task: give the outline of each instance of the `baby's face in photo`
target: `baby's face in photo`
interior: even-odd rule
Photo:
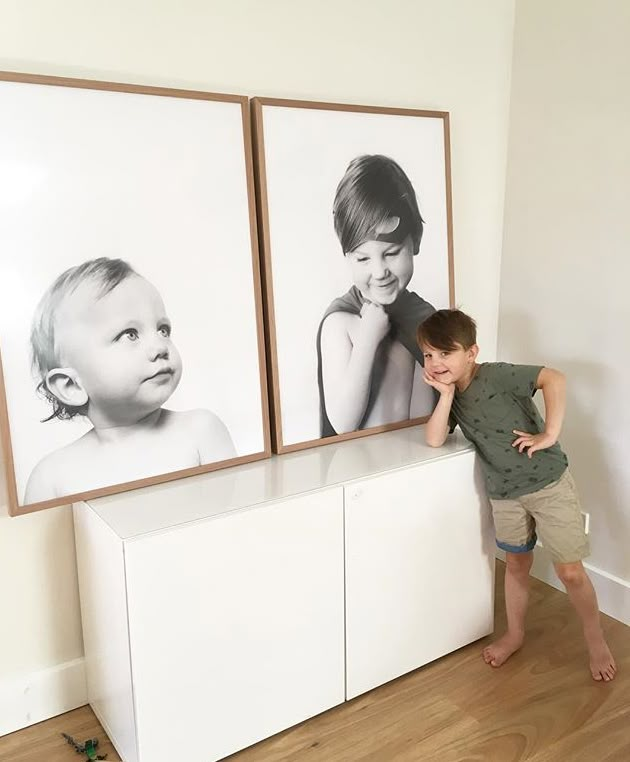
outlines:
[[[410,235],[401,243],[396,243],[374,240],[366,241],[347,255],[353,283],[367,300],[385,306],[393,303],[409,283],[413,274],[413,242]]]
[[[180,381],[182,370],[181,359],[171,339],[171,328],[162,299],[155,287],[143,278],[135,274],[126,278],[111,291],[100,298],[97,283],[87,283],[80,286],[62,302],[55,316],[56,339],[62,366],[74,369],[89,400],[88,415],[95,411],[113,424],[131,423],[159,408],[172,394]]]

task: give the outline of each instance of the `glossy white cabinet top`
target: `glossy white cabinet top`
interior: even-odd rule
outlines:
[[[425,445],[423,425],[406,428],[277,456],[260,461],[88,501],[91,507],[122,540],[260,504],[376,475],[380,473],[451,456],[473,449],[460,432],[450,435],[445,446],[436,449]]]

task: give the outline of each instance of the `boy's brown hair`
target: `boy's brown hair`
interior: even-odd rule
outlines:
[[[466,350],[476,344],[476,324],[473,319],[458,309],[443,309],[435,312],[417,327],[417,342],[420,347],[429,346],[439,350],[452,351],[461,348]]]

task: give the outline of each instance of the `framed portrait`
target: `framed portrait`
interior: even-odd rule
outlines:
[[[18,514],[269,457],[271,451],[257,242],[249,103],[245,97],[102,82],[2,73],[0,79],[0,328],[1,375],[0,410],[11,514]]]
[[[454,305],[452,226],[448,113],[261,98],[253,99],[256,171],[266,304],[275,452],[285,452],[425,422],[435,406],[435,392],[422,379],[422,353],[416,342],[417,325],[436,310]]]

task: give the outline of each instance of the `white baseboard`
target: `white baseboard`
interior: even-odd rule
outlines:
[[[47,669],[0,681],[0,737],[7,734],[77,708],[88,703],[84,658],[80,658]]]
[[[630,583],[584,561],[585,567],[596,591],[600,611],[627,625],[630,625]],[[538,545],[534,550],[534,563],[532,569],[532,576],[565,593],[565,588],[557,578],[550,556]],[[495,556],[504,562],[505,553],[497,547]]]

